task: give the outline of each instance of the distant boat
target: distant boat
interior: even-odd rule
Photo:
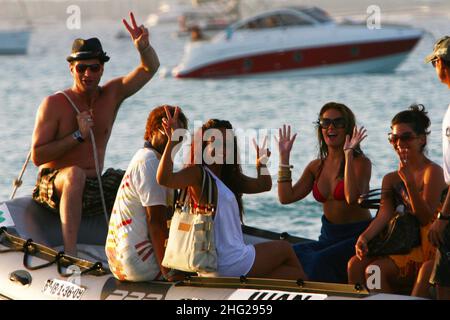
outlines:
[[[187,43],[182,61],[172,72],[176,78],[214,78],[258,75],[277,72],[294,73],[302,75],[342,74],[364,72],[391,72],[402,63],[424,34],[423,30],[405,26],[384,24],[381,29],[368,30],[366,23],[337,23],[324,11],[316,7],[288,7],[265,12],[232,24],[209,41],[199,41]]]
[[[240,0],[191,0],[191,4],[178,3],[170,5],[166,3],[161,4],[158,12],[150,15],[147,20],[147,25],[152,26],[166,24],[178,24],[177,36],[184,36],[188,35],[193,27],[197,27],[204,31],[213,31],[222,30],[230,24],[236,22],[239,18],[239,12]]]
[[[0,30],[0,55],[7,55],[26,54],[27,52],[29,42],[31,34],[31,29],[25,29],[21,30]]]
[[[0,29],[0,55],[18,55],[27,54],[28,46],[31,35],[32,29],[31,24],[32,26],[31,20],[29,16],[24,2],[18,0],[17,3],[24,17],[26,23],[26,27],[21,28],[15,27],[11,29],[10,28],[6,29],[4,28]],[[14,22],[16,22],[16,18]]]

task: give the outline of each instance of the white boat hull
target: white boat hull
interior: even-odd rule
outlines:
[[[214,78],[256,75],[277,72],[294,72],[305,75],[340,74],[367,72],[392,72],[406,58],[424,34],[422,30],[401,26],[386,26],[381,29],[370,30],[364,25],[342,25],[331,23],[308,26],[281,27],[270,29],[250,30],[230,29],[219,34],[209,42],[190,43],[186,46],[183,58],[179,65],[173,70],[173,76],[180,78]]]

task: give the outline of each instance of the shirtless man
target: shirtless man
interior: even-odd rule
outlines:
[[[38,109],[32,141],[32,160],[39,169],[39,175],[33,195],[34,200],[60,214],[65,251],[67,254],[76,255],[77,237],[82,215],[98,214],[103,212],[97,179],[93,148],[90,133],[91,128],[95,138],[96,152],[98,156],[99,169],[102,173],[106,148],[117,113],[123,101],[141,89],[154,75],[159,67],[159,61],[157,55],[149,42],[149,32],[143,25],[137,26],[133,13],[130,13],[131,27],[124,18],[123,22],[128,31],[141,58],[141,64],[126,76],[114,79],[102,86],[99,85],[104,69],[104,63],[110,59],[103,50],[100,42],[96,37],[87,40],[79,39],[74,40],[71,54],[67,59],[73,80],[73,87],[45,98]],[[102,177],[108,211],[112,207],[117,190],[124,172],[109,169]],[[69,100],[79,109],[79,114]]]

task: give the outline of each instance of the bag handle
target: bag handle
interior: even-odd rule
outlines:
[[[181,208],[185,206],[189,196],[188,188],[183,188],[185,189],[182,189],[178,192],[177,193],[175,204],[176,208]],[[200,198],[202,197],[204,190],[206,180],[203,166],[201,167],[202,179],[202,183],[201,194]]]
[[[206,169],[205,171],[208,177],[208,188],[207,201],[206,208],[210,213],[214,212],[217,205],[216,193],[217,187],[215,180],[212,176],[210,172]]]

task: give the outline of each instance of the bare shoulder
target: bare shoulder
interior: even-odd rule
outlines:
[[[124,77],[122,76],[123,77],[118,77],[110,80],[105,84],[102,87],[102,92],[104,95],[109,97],[113,99],[115,105],[120,105],[125,99],[122,94],[123,88],[123,83]]]
[[[384,176],[382,184],[383,184],[383,187],[390,186],[397,183],[401,181],[401,179],[399,176],[397,171],[392,171]]]
[[[438,178],[442,180],[444,179],[443,170],[441,166],[434,162],[430,161],[430,162],[428,165],[425,169],[424,179],[433,180],[434,182],[436,178]]]
[[[316,159],[314,160],[313,160],[306,166],[305,171],[307,171],[311,173],[314,177],[316,175],[320,168],[322,161],[321,159]]]
[[[120,89],[123,84],[123,76],[119,77],[117,77],[112,79],[105,83],[102,87],[102,91],[106,93],[117,93]]]
[[[58,94],[56,93],[51,95],[44,98],[41,103],[38,110],[39,114],[48,116],[52,117],[56,117],[60,112],[61,108],[61,105],[63,105],[67,103],[66,99],[62,94]]]

